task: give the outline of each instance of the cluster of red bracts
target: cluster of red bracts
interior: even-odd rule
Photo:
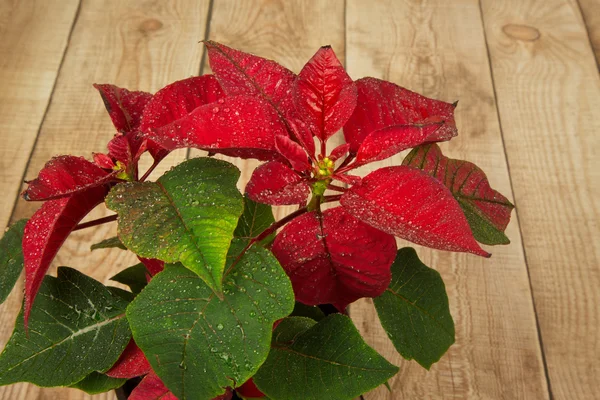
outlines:
[[[297,204],[304,212],[285,226],[272,244],[272,250],[291,279],[297,300],[309,305],[330,303],[341,309],[361,297],[375,297],[383,292],[391,280],[390,267],[396,254],[395,236],[432,248],[489,256],[477,243],[462,209],[452,192],[454,183],[439,178],[438,163],[447,159],[434,151],[437,158],[429,171],[402,165],[378,169],[361,178],[350,173],[358,167],[393,156],[403,150],[425,144],[448,140],[457,135],[453,112],[456,105],[427,98],[386,81],[368,77],[352,81],[330,47],[322,47],[297,75],[275,62],[235,50],[214,42],[205,42],[213,74],[182,80],[167,86],[155,94],[133,92],[111,85],[97,85],[118,134],[108,143],[108,154],[95,154],[93,163],[81,157],[59,156],[50,161],[23,194],[26,199],[47,201],[28,223],[23,244],[26,274],[25,320],[45,273],[64,240],[90,210],[103,201],[111,186],[126,180],[145,180],[148,174],[138,178],[138,160],[147,150],[157,163],[174,148],[193,147],[234,157],[253,158],[265,161],[254,173],[246,188],[247,195],[255,201],[273,205]],[[510,217],[510,202],[490,188],[484,173],[477,169],[475,174],[463,174],[463,183],[493,202],[477,209],[500,230],[504,230]],[[327,141],[342,128],[345,143],[329,151]],[[321,212],[320,203],[340,200],[340,206]]]

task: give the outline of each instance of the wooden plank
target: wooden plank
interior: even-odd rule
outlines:
[[[238,49],[256,54],[262,57],[273,59],[297,73],[319,48],[320,46],[330,44],[343,62],[345,56],[344,33],[344,0],[305,0],[279,1],[261,0],[242,2],[234,0],[221,0],[215,2],[210,27],[209,38]],[[243,171],[238,185],[242,191],[253,171],[261,163],[255,160],[244,160],[218,156],[237,165]],[[276,218],[281,218],[298,207],[275,207]],[[192,150],[192,156],[204,155],[202,151]],[[205,73],[210,73],[210,68],[207,61],[204,67]],[[335,140],[331,139],[331,146],[335,146]]]
[[[72,154],[90,157],[92,152],[103,152],[114,131],[101,100],[92,83],[113,83],[126,88],[155,91],[170,82],[198,74],[202,48],[197,42],[204,38],[210,0],[181,0],[168,2],[127,0],[95,1],[84,0],[82,5],[56,86],[47,116],[43,124],[27,173],[28,178],[35,177],[38,171],[51,156],[59,154]],[[121,251],[98,250],[90,254],[89,245],[115,234],[115,223],[77,232],[70,237],[57,256],[54,265],[70,265],[104,282],[119,270],[136,262],[132,255]],[[81,399],[90,397],[75,390],[59,389],[39,389],[27,384],[0,388],[0,398],[50,399],[55,398]],[[18,287],[0,309],[2,320],[0,331],[0,345],[4,346],[12,330],[14,318],[20,306],[21,291]],[[31,215],[38,205],[20,201],[13,216],[13,220]],[[185,151],[174,152],[162,165],[158,173],[185,159]],[[106,214],[106,210],[98,209],[90,218],[96,218]],[[112,392],[103,398],[114,398]]]
[[[581,8],[582,16],[588,32],[589,38],[595,54],[597,64],[600,65],[600,0],[578,0]]]
[[[419,255],[426,264],[438,270],[445,282],[456,327],[456,342],[445,356],[427,372],[416,363],[402,360],[383,331],[370,300],[363,300],[352,307],[351,314],[367,341],[399,367],[401,372],[390,382],[393,392],[380,388],[366,395],[366,400],[447,398],[462,399],[543,399],[548,397],[530,290],[517,219],[515,214],[507,232],[512,241],[512,245],[489,248],[493,255],[489,260],[470,255],[418,249]],[[442,144],[443,151],[451,157],[472,160],[486,172],[493,187],[510,197],[511,189],[503,148],[478,1],[474,0],[444,1],[349,0],[347,11],[347,64],[352,77],[373,76],[389,80],[428,96],[448,101],[461,100],[456,112],[459,136],[448,143]],[[396,156],[365,169],[364,173],[382,166],[401,163],[403,156]]]
[[[509,1],[500,2],[484,0],[482,5],[503,132],[522,229],[527,259],[552,391],[555,399],[590,399],[598,397],[600,370],[597,360],[600,340],[600,291],[600,202],[598,151],[600,144],[600,120],[596,117],[600,106],[600,83],[596,64],[578,8],[571,2],[559,0]]]
[[[8,223],[21,183],[22,178],[52,91],[78,6],[79,0],[49,0],[27,1],[1,0],[0,5],[0,55],[0,88],[0,141],[2,145],[0,152],[0,186],[3,190],[3,195],[0,201],[0,224],[3,228]]]

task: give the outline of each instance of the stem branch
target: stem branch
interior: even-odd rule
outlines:
[[[95,226],[114,221],[117,219],[117,214],[113,214],[115,215],[112,215],[94,220],[79,224],[72,230],[74,231],[84,229],[86,228]]]

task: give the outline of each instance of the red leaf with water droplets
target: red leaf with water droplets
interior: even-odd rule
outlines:
[[[224,93],[214,75],[205,75],[198,77],[194,77],[174,82],[165,87],[157,92],[147,106],[143,115],[140,129],[144,132],[165,126],[185,117],[194,110],[199,107],[216,101],[224,97]]]
[[[140,348],[135,343],[132,338],[129,343],[117,361],[105,374],[113,378],[123,378],[128,379],[140,376],[148,373],[151,369],[150,365]]]
[[[58,251],[75,226],[94,208],[103,201],[108,191],[106,187],[99,186],[71,196],[45,202],[39,210],[30,218],[25,227],[23,241],[23,248],[25,275],[25,295],[24,318],[26,327],[31,308],[44,276]]]
[[[344,173],[345,174],[334,174],[332,177],[333,179],[338,180],[349,185],[354,185],[358,184],[362,181],[361,177]]]
[[[299,144],[305,149],[309,155],[314,155],[315,151],[315,145],[312,134],[307,124],[300,120],[294,119],[288,119],[287,122],[290,128],[293,133],[293,136],[297,139]]]
[[[144,109],[152,97],[152,94],[140,91],[132,91],[109,84],[94,84],[94,87],[99,91],[111,119],[115,127],[119,132],[128,133],[137,130],[140,124],[141,117]]]
[[[273,161],[261,165],[254,171],[252,176],[246,187],[246,193],[250,199],[263,204],[279,205],[306,204],[307,198],[310,193],[310,188],[302,177],[281,162]]]
[[[198,107],[185,116],[164,126],[149,129],[145,134],[150,138],[169,150],[186,147],[194,147],[218,153],[245,158],[256,158],[262,160],[269,160],[281,158],[275,147],[275,136],[286,134],[285,128],[280,122],[275,112],[262,100],[247,96],[237,96],[221,99],[216,102]]]
[[[360,146],[358,150],[354,167],[381,160],[392,156],[406,149],[417,146],[423,143],[429,142],[431,137],[437,137],[437,132],[444,124],[440,123],[428,124],[400,125],[382,129],[373,132],[367,136]]]
[[[231,96],[246,95],[261,98],[268,102],[282,118],[289,117],[295,113],[293,98],[293,86],[296,76],[293,72],[273,61],[234,49],[213,41],[204,41],[207,48],[210,66],[226,93]]]
[[[302,69],[296,81],[294,96],[296,108],[301,118],[309,124],[316,136],[323,140],[327,139],[343,127],[350,117],[357,103],[357,90],[352,80],[346,72],[330,46],[320,48]]]
[[[156,259],[152,259],[141,257],[138,256],[138,258],[144,265],[150,274],[152,276],[156,275],[164,269],[164,261]]]
[[[362,143],[369,134],[381,129],[404,125],[437,123],[444,122],[443,126],[438,129],[435,134],[427,138],[428,142],[448,140],[457,135],[457,131],[453,114],[455,106],[449,103],[428,98],[392,83],[374,78],[363,78],[355,81],[358,92],[358,100],[356,108],[344,128],[344,134],[347,143],[351,144],[351,152],[356,153]]]
[[[289,223],[277,236],[272,247],[273,252],[291,279],[297,301],[310,305],[330,303],[341,311],[350,303],[362,297],[376,297],[386,289],[391,279],[390,267],[395,257],[397,248],[394,237],[370,226],[353,217],[340,206],[323,212],[321,220],[316,212],[307,213]]]
[[[258,389],[254,383],[252,378],[251,378],[240,386],[235,389],[236,393],[247,398],[255,399],[256,398],[262,398],[266,395]]]
[[[164,384],[160,378],[151,370],[134,389],[129,396],[127,400],[178,400],[175,396]]]
[[[372,226],[399,237],[427,247],[443,250],[472,253],[483,256],[490,255],[480,248],[474,238],[468,223],[458,203],[447,188],[423,171],[404,166],[383,168],[375,171],[363,178],[361,184],[352,187],[341,197],[341,203],[351,214]]]
[[[308,156],[302,147],[297,143],[291,140],[288,136],[278,135],[275,139],[276,148],[279,152],[291,165],[293,169],[300,172],[308,170],[311,166],[308,160]]]
[[[443,155],[439,147],[435,144],[415,148],[404,160],[402,164],[421,169],[429,174],[444,184],[458,201],[466,216],[476,239],[482,243],[491,245],[511,243],[504,233],[510,220],[511,212],[514,207],[506,197],[490,187],[487,177],[483,171],[473,163],[461,160],[451,159]]]
[[[343,143],[332,150],[328,158],[334,161],[346,156],[348,154],[350,147],[350,145],[346,143]]]
[[[45,165],[39,173],[38,177],[29,183],[28,187],[22,194],[25,200],[32,201],[37,201],[54,199],[67,196],[84,191],[90,188],[104,184],[114,179],[114,174],[106,171],[100,167],[82,157],[64,155],[53,158]]]

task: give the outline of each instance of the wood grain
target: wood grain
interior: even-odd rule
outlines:
[[[494,254],[491,259],[418,248],[418,253],[425,263],[440,272],[445,282],[456,327],[456,342],[445,356],[427,372],[414,361],[408,363],[399,356],[381,328],[371,301],[362,301],[351,308],[351,315],[369,343],[400,368],[400,373],[390,381],[392,392],[382,387],[365,396],[366,400],[387,399],[543,399],[548,397],[530,289],[517,221],[515,214],[507,232],[512,245],[487,248]],[[459,136],[441,146],[444,152],[454,158],[467,159],[478,164],[486,172],[493,187],[511,197],[510,181],[504,155],[478,2],[474,0],[459,0],[450,2],[443,0],[415,1],[376,0],[372,1],[349,0],[347,12],[347,66],[353,78],[369,75],[389,80],[431,97],[451,102],[460,100],[456,113]],[[402,156],[395,157],[364,168],[365,172],[384,166],[401,163]]]
[[[589,38],[595,54],[597,64],[600,66],[600,0],[578,0],[580,5],[583,18],[583,22],[587,28]]]
[[[0,140],[0,186],[3,190],[3,195],[0,201],[0,224],[3,228],[8,222],[18,193],[21,186],[21,181],[49,100],[80,0],[42,0],[36,1],[0,0],[0,72]]]
[[[246,52],[250,52],[266,58],[273,59],[297,73],[320,47],[327,44],[331,45],[342,62],[345,56],[344,33],[344,0],[262,0],[243,2],[232,0],[215,1],[210,27],[209,37],[214,40]],[[242,172],[238,186],[243,190],[253,171],[261,163],[255,160],[244,160],[218,156],[237,165]],[[275,215],[277,220],[298,208],[293,206],[275,207]],[[338,137],[330,141],[330,149],[334,148]],[[192,156],[203,155],[201,151],[193,150]],[[205,73],[210,73],[210,68],[207,62],[204,68]]]
[[[198,74],[202,50],[198,42],[204,38],[209,5],[209,1],[183,0],[164,2],[159,0],[129,1],[120,0],[102,1],[84,0],[65,57],[47,115],[42,127],[27,172],[27,178],[33,178],[51,156],[59,154],[72,154],[90,157],[92,152],[103,152],[114,131],[99,95],[92,86],[93,83],[113,83],[119,86],[153,92],[173,81]],[[115,223],[77,232],[71,235],[59,253],[53,265],[69,265],[103,282],[120,270],[137,262],[132,255],[121,251],[99,250],[90,254],[89,245],[115,234]],[[81,399],[90,397],[78,391],[67,389],[41,389],[28,385],[20,384],[0,388],[0,398],[53,399]],[[0,346],[4,346],[12,330],[14,319],[20,306],[21,288],[14,290],[9,299],[0,307],[3,323],[0,329]],[[30,216],[39,204],[19,201],[12,220]],[[185,151],[179,151],[169,156],[156,172],[156,174],[185,159]],[[105,209],[97,209],[90,218],[94,218],[107,214]],[[98,398],[113,398],[114,394],[110,393]]]
[[[600,370],[597,360],[600,348],[600,291],[600,202],[598,150],[600,146],[600,120],[596,117],[600,106],[600,84],[596,63],[577,7],[571,3],[557,0],[515,1],[485,1],[482,5],[502,126],[515,194],[515,198],[522,224],[523,237],[552,391],[555,399],[590,399],[598,397]],[[537,39],[531,40],[506,32],[506,26],[519,25],[523,31],[537,31]]]

